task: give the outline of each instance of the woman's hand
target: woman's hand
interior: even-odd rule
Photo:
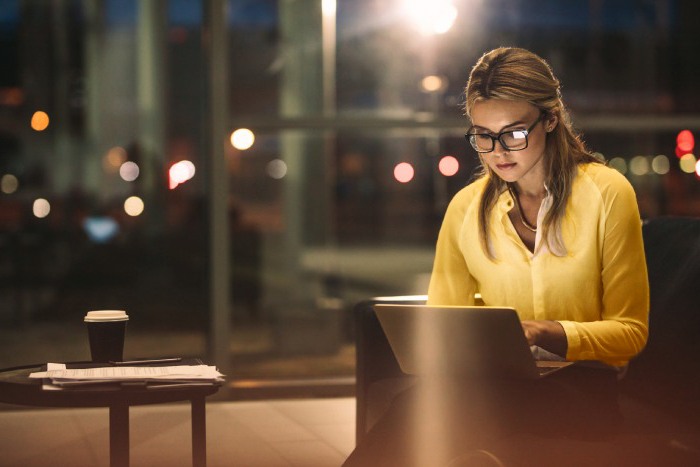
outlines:
[[[525,320],[521,322],[527,340],[529,345],[536,345],[548,351],[565,358],[567,353],[568,345],[565,332],[561,324],[557,321],[535,320]]]

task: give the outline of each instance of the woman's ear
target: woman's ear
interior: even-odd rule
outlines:
[[[546,118],[545,121],[545,131],[548,133],[554,130],[556,127],[559,121],[559,116],[554,113],[549,113]]]

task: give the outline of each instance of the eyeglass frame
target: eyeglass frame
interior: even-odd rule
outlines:
[[[481,154],[493,152],[495,149],[495,144],[497,140],[506,151],[520,151],[526,149],[529,144],[528,136],[535,127],[543,118],[546,114],[546,112],[542,111],[539,116],[530,127],[524,130],[506,130],[494,135],[487,133],[469,133],[469,131],[464,135],[466,140],[475,151]],[[503,143],[500,138],[505,134],[509,133],[519,131],[524,133],[525,141],[525,146],[517,149],[512,149]],[[481,150],[472,142],[471,137],[473,136],[488,136],[492,142],[492,148],[489,150]]]

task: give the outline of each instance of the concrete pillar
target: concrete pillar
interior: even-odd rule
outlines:
[[[317,301],[324,296],[324,278],[317,274],[310,274],[302,265],[304,253],[310,248],[328,246],[331,239],[332,174],[330,173],[332,153],[327,151],[330,136],[319,132],[298,131],[288,130],[281,134],[281,155],[288,169],[284,182],[284,231],[281,238],[267,239],[266,255],[268,266],[280,271],[279,280],[269,286],[267,303],[275,315],[278,351],[286,353],[316,353],[331,351],[337,343],[337,317],[318,308]],[[334,110],[334,65],[327,62],[334,57],[334,20],[323,20],[321,0],[282,0],[279,4],[281,43],[284,63],[281,77],[280,112],[283,118],[330,116]],[[326,42],[324,48],[324,25],[326,33]]]
[[[84,153],[82,159],[82,189],[87,193],[98,192],[102,182],[101,162],[98,151],[98,144],[103,139],[104,115],[102,97],[105,88],[104,63],[105,55],[104,51],[105,37],[104,0],[83,0],[86,26],[85,33],[85,140]]]
[[[208,67],[208,119],[210,131],[208,139],[209,167],[208,182],[210,246],[209,253],[210,275],[209,304],[210,308],[208,344],[209,360],[223,372],[230,374],[231,307],[230,294],[230,233],[228,213],[228,172],[225,157],[225,148],[229,114],[228,99],[229,74],[228,69],[228,45],[226,0],[207,0],[205,5],[204,44]]]
[[[139,181],[141,190],[141,195],[144,200],[148,234],[156,237],[164,231],[164,199],[166,182],[165,175],[166,164],[165,123],[165,93],[167,76],[165,70],[166,44],[167,0],[138,1],[137,42],[136,46],[137,60],[137,102],[138,114],[137,143],[140,165]]]

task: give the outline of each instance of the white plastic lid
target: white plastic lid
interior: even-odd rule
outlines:
[[[121,310],[99,310],[95,311],[88,311],[84,319],[85,322],[93,322],[116,321],[124,321],[129,319],[125,311]]]

